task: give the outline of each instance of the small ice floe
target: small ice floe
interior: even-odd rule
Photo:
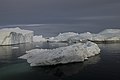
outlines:
[[[31,42],[33,41],[33,36],[34,32],[29,30],[24,30],[17,27],[18,28],[8,28],[0,29],[0,45],[9,45],[22,43]]]
[[[68,46],[68,44],[66,43],[60,43],[56,42],[58,43],[55,42],[53,43],[49,43],[49,45],[53,47],[57,46],[61,47],[64,46]]]
[[[74,62],[80,62],[85,60],[92,56],[96,56],[95,55],[100,53],[100,49],[99,49],[98,45],[92,42],[89,41],[85,43],[79,43],[64,47],[62,47],[54,49],[35,49],[28,51],[25,52],[28,53],[18,58],[27,59],[27,62],[30,63],[30,66],[40,66],[51,65],[62,64]]]
[[[19,47],[12,47],[12,49],[19,49]]]

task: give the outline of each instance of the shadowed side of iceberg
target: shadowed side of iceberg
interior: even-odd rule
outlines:
[[[8,28],[0,29],[0,45],[10,45],[15,44],[24,43],[31,42],[29,43],[33,42],[33,38],[34,32],[29,30],[24,30],[17,27],[18,28]]]

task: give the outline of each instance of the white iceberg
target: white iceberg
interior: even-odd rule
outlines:
[[[82,33],[78,35],[70,37],[68,40],[69,44],[70,43],[83,42],[88,41],[86,40],[91,40],[93,38],[93,34],[89,32],[85,32],[87,33]]]
[[[19,47],[12,47],[12,49],[19,49]]]
[[[60,33],[58,36],[49,38],[48,41],[52,41],[55,42],[53,41],[60,42],[66,42],[70,43],[83,42],[87,41],[100,42],[115,42],[120,41],[120,29],[106,29],[102,31],[101,32],[96,34],[88,32],[77,34],[79,33],[70,32]]]
[[[91,32],[82,33],[76,36],[70,37],[68,40],[69,43],[79,42],[83,42],[89,40],[87,41],[100,42],[115,42],[120,41],[120,29],[107,29],[97,34],[89,33]]]
[[[23,30],[17,27],[18,28],[8,28],[0,29],[0,45],[9,45],[21,43],[32,42],[33,40],[33,33],[35,32],[28,30]]]
[[[34,36],[33,37],[33,42],[46,42],[48,40],[41,35],[37,36],[38,35]]]
[[[91,40],[89,41],[98,42],[115,42],[120,41],[120,29],[106,29],[97,34],[93,34],[93,36]]]
[[[60,33],[58,36],[49,38],[50,39],[48,41],[52,42],[50,41],[57,42],[64,42],[68,41],[68,40],[70,37],[78,35],[78,33],[71,32],[68,32],[64,33]]]
[[[28,53],[18,58],[27,59],[27,62],[30,63],[30,66],[38,66],[51,65],[62,64],[74,62],[78,62],[83,61],[87,59],[92,56],[96,56],[95,55],[100,53],[100,49],[99,49],[98,45],[92,42],[89,41],[85,43],[80,43],[72,45],[66,47],[62,47],[54,49],[35,49],[28,51],[25,52]]]
[[[120,29],[106,29],[102,31],[98,34],[112,34],[110,33],[115,34],[116,34],[120,33]]]
[[[104,35],[97,34],[93,34],[89,32],[85,32],[87,33],[82,33],[76,36],[70,37],[68,40],[69,43],[75,43],[88,41],[97,42],[105,41],[106,39]]]

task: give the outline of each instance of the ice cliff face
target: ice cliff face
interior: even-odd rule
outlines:
[[[19,28],[3,28],[5,29],[0,29],[0,45],[8,45],[21,43],[32,42],[33,40],[33,36],[34,32],[29,30],[23,30]]]
[[[19,58],[26,59],[27,59],[27,62],[30,63],[31,66],[37,66],[50,65],[63,64],[67,63],[76,62],[84,61],[84,60],[89,58],[90,57],[100,53],[100,50],[96,43],[90,42],[89,41],[85,43],[80,43],[72,45],[66,47],[62,47],[54,49],[35,49],[25,52],[28,53],[24,55]]]

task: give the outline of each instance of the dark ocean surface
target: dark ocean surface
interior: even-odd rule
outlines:
[[[101,49],[101,53],[100,54],[90,58],[87,60],[83,62],[77,63],[73,63],[62,65],[51,66],[41,67],[30,67],[28,63],[24,60],[18,59],[18,57],[24,54],[26,50],[30,50],[36,48],[50,49],[60,47],[65,46],[68,44],[66,43],[36,43],[32,44],[24,44],[9,46],[0,46],[0,80],[81,80],[79,79],[86,80],[106,80],[104,79],[111,80],[120,80],[120,75],[119,77],[120,71],[120,45],[119,43],[107,44],[98,44]]]

